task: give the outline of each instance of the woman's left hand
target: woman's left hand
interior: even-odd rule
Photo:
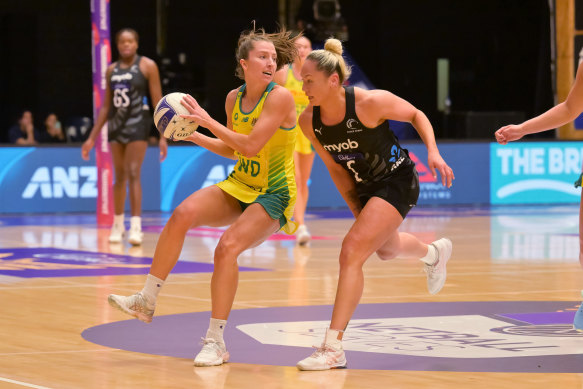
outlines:
[[[436,171],[439,171],[441,178],[442,184],[448,188],[452,186],[452,181],[455,179],[453,171],[442,158],[438,151],[428,153],[428,164],[432,174],[434,178],[438,178],[437,177]]]

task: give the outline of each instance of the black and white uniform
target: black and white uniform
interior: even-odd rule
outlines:
[[[414,162],[410,158],[406,149],[401,148],[387,121],[374,128],[365,127],[356,115],[354,87],[345,87],[346,111],[344,119],[338,124],[331,126],[327,126],[322,123],[319,106],[313,106],[312,124],[315,136],[323,147],[329,152],[335,161],[339,164],[351,175],[355,182],[357,192],[363,207],[371,197],[380,197],[395,207],[403,218],[416,205],[419,194],[419,181]]]
[[[121,68],[119,60],[116,64],[110,78],[110,82],[112,93],[112,104],[108,118],[108,133],[109,141],[125,144],[134,141],[143,140],[147,140],[149,135],[152,124],[152,120],[149,108],[147,96],[148,88],[148,81],[140,70],[139,65],[141,56],[136,56],[135,62],[128,68]]]

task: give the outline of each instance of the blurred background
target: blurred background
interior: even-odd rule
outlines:
[[[437,137],[443,139],[492,138],[499,125],[520,121],[541,113],[554,105],[554,0],[365,0],[280,0],[260,1],[110,0],[111,31],[115,32],[124,27],[134,28],[140,35],[139,54],[153,58],[160,67],[164,93],[179,91],[193,94],[214,118],[225,121],[224,100],[227,92],[241,84],[234,75],[235,63],[234,54],[239,33],[251,27],[254,19],[257,25],[273,32],[280,24],[292,29],[302,28],[316,45],[332,35],[344,40],[348,54],[374,87],[388,90],[408,100],[427,114],[434,126]],[[3,0],[0,5],[0,141],[5,141],[8,128],[14,124],[23,109],[32,110],[37,128],[49,112],[56,112],[64,123],[78,123],[81,118],[92,118],[91,31],[89,1]],[[535,135],[539,137],[555,137],[554,131]],[[118,59],[116,48],[112,43],[112,60]],[[405,130],[400,136],[407,138],[415,136]],[[442,90],[438,90],[440,76],[442,80]]]

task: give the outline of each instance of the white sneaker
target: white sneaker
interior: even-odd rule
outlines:
[[[427,287],[430,294],[436,294],[441,290],[445,283],[446,279],[446,265],[452,253],[452,243],[448,238],[443,238],[431,243],[437,250],[437,261],[432,265],[425,264],[425,271],[427,275]]]
[[[211,338],[202,338],[203,346],[200,352],[196,356],[194,360],[194,366],[219,366],[228,361],[230,356],[226,349],[225,343],[218,342]]]
[[[110,232],[109,238],[109,242],[112,243],[121,243],[123,238],[125,234],[125,228],[123,224],[120,224],[114,223]]]
[[[311,235],[308,230],[306,225],[302,223],[298,228],[296,232],[296,242],[300,245],[304,245],[308,243],[311,239]]]
[[[128,238],[129,243],[135,246],[138,246],[142,244],[143,238],[143,234],[141,230],[141,228],[134,226],[130,228]]]
[[[298,362],[296,366],[300,370],[311,370],[309,371],[320,370],[339,369],[346,368],[347,363],[344,351],[340,345],[340,349],[336,349],[329,345],[323,344],[321,347],[317,348],[315,352],[310,356]]]
[[[155,304],[149,304],[140,291],[130,296],[123,296],[112,294],[108,295],[108,301],[111,306],[120,310],[125,313],[130,315],[146,323],[151,323],[155,308]]]

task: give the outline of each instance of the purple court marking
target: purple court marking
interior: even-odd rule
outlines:
[[[199,312],[183,314],[156,316],[150,325],[136,320],[128,320],[96,326],[85,330],[82,334],[83,339],[105,346],[137,352],[192,359],[200,349],[200,340],[207,328],[210,312]],[[583,372],[583,354],[522,356],[501,358],[450,358],[417,356],[385,353],[346,351],[349,368],[356,369],[387,370],[442,371],[497,372],[555,372],[570,373]],[[306,347],[285,346],[261,343],[236,327],[247,324],[308,321],[330,321],[332,306],[304,306],[232,310],[225,335],[225,340],[231,355],[231,362],[269,365],[292,366],[310,354],[312,350]],[[574,308],[579,302],[515,301],[509,302],[396,303],[388,304],[360,304],[352,319],[402,319],[419,318],[418,324],[411,328],[426,334],[432,320],[423,320],[424,317],[449,317],[454,320],[465,315],[475,315],[479,318],[503,320],[505,316],[536,313],[541,316],[548,312],[551,319],[557,311]],[[548,341],[543,327],[535,334],[536,328],[529,324],[530,335]],[[498,326],[488,335],[490,343],[483,348],[496,346]],[[520,328],[521,324],[512,319],[503,322],[505,328]],[[572,331],[570,342],[579,342],[583,345],[583,336]],[[441,337],[447,331],[436,331],[431,336]],[[566,332],[564,324],[560,331]],[[314,338],[314,343],[322,340]]]
[[[4,275],[28,278],[41,277],[66,277],[89,276],[122,275],[147,274],[152,261],[151,257],[138,257],[105,253],[47,248],[9,248],[0,250],[0,274]],[[213,272],[213,264],[197,262],[178,261],[172,273],[190,273]],[[239,271],[266,271],[267,269],[244,267],[239,267]]]
[[[537,325],[554,324],[572,324],[575,316],[575,311],[570,311],[566,312],[542,312],[515,314],[505,314],[500,316],[520,321],[525,323]]]

